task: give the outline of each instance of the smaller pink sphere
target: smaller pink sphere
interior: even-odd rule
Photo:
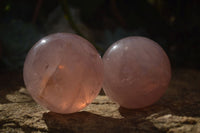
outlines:
[[[170,81],[171,77],[171,69],[169,60],[166,54],[162,48],[155,42],[147,38],[137,36],[139,37],[128,37],[120,40],[111,45],[104,55],[103,57],[104,69],[104,79],[103,88],[107,96],[111,98],[114,101],[118,103],[123,107],[133,109],[145,107],[150,105],[159,100],[166,90]]]
[[[58,33],[47,36],[43,38],[35,44],[29,52],[26,58],[24,65],[24,78],[25,84],[29,92],[33,98],[36,102],[54,112],[61,113],[71,113],[76,112],[82,109],[88,105],[98,94],[101,88],[103,80],[103,63],[100,56],[94,47],[86,40],[79,36],[74,34],[64,33]]]

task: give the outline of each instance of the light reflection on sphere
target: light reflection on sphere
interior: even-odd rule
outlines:
[[[26,60],[24,66],[24,78],[25,84],[29,92],[33,98],[36,102],[54,112],[61,113],[71,113],[76,112],[82,109],[88,105],[98,94],[101,88],[103,80],[103,64],[100,56],[94,47],[86,40],[79,36],[74,34],[64,33],[58,33],[47,36],[43,38],[34,45],[27,55]]]
[[[104,55],[103,57],[104,69],[104,79],[103,88],[107,96],[111,98],[114,101],[118,103],[123,107],[132,109],[141,108],[148,106],[154,103],[159,100],[166,90],[170,81],[171,77],[171,69],[169,60],[166,54],[162,48],[155,42],[147,38],[143,37],[135,36],[137,37],[128,37],[120,40],[111,45]]]

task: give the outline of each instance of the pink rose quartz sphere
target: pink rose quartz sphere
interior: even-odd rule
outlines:
[[[167,88],[170,81],[171,75],[171,70],[170,63],[168,57],[162,48],[155,42],[147,38],[137,36],[139,37],[128,37],[120,40],[111,45],[104,55],[103,57],[104,69],[104,79],[103,88],[107,96],[111,98],[115,102],[119,103],[120,106],[131,109],[142,108],[150,105],[157,101],[163,95]]]
[[[76,112],[82,109],[88,105],[98,94],[101,88],[103,80],[103,63],[100,56],[94,47],[86,40],[79,36],[74,34],[64,33],[58,33],[47,36],[43,38],[35,44],[29,52],[26,58],[24,66],[24,78],[25,84],[29,92],[33,98],[36,102],[54,112],[66,114]]]

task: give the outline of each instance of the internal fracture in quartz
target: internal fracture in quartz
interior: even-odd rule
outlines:
[[[147,38],[141,37],[127,37],[116,42],[112,45],[109,48],[106,52],[103,57],[104,69],[104,79],[103,88],[107,96],[108,96],[114,101],[118,103],[123,107],[134,109],[136,108],[140,108],[151,105],[159,99],[163,95],[167,88],[171,78],[171,69],[169,60],[163,49],[155,42]]]
[[[74,34],[64,33],[58,33],[47,36],[43,38],[35,44],[29,52],[26,58],[24,66],[24,78],[25,84],[29,92],[33,98],[36,102],[54,112],[61,113],[72,113],[80,110],[87,106],[98,94],[101,88],[103,80],[103,64],[100,56],[94,47],[86,40],[79,36]]]

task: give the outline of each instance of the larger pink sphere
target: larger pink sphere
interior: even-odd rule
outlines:
[[[137,108],[141,108],[152,104],[158,100],[163,95],[167,88],[170,81],[171,75],[171,69],[169,60],[163,49],[155,42],[147,38],[143,37],[127,37],[116,42],[112,45],[108,49],[103,57],[104,67],[104,83],[103,88],[107,96],[108,96],[114,101],[120,104],[122,107],[134,109]]]
[[[62,33],[58,33],[47,36],[43,38],[34,45],[27,55],[26,60],[24,66],[24,78],[25,84],[33,99],[41,105],[45,107],[54,112],[61,113],[72,113],[80,110],[87,106],[98,94],[101,88],[103,80],[103,64],[100,56],[94,47],[86,40],[79,36],[74,34]]]

